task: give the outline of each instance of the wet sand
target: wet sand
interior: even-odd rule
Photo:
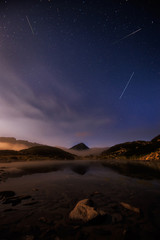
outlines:
[[[146,180],[127,177],[119,174],[110,169],[105,167],[100,163],[96,161],[48,161],[46,162],[16,163],[0,164],[0,171],[1,177],[0,188],[0,192],[9,191],[16,195],[7,199],[0,197],[0,239],[24,239],[28,240],[49,239],[120,239],[160,239],[160,180]],[[69,214],[79,200],[88,198],[92,199],[99,208],[108,212],[110,216],[118,216],[116,221],[105,221],[83,224],[79,224],[70,221]],[[123,202],[140,209],[140,214],[125,208],[120,203]]]

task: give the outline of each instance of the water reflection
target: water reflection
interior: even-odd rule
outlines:
[[[83,175],[87,172],[88,172],[88,171],[90,167],[89,165],[74,165],[76,166],[72,166],[71,169],[72,171],[78,174]]]
[[[129,170],[125,167],[120,165],[121,168],[111,170],[104,162],[98,161],[84,161],[80,160],[72,161],[59,161],[53,160],[55,161],[46,161],[24,162],[4,163],[0,163],[0,181],[15,177],[20,177],[24,175],[30,175],[38,173],[45,173],[54,172],[52,173],[58,172],[64,174],[88,175],[88,174],[96,176],[113,177],[115,178],[120,175],[125,175],[129,177],[133,177],[143,179],[154,179],[154,175],[150,173],[152,172],[147,171],[147,174],[144,174],[144,168],[138,168],[138,171],[135,171],[135,167],[131,168],[130,166]],[[122,170],[124,171],[119,171]]]
[[[1,163],[0,166],[0,173],[2,178],[2,174],[5,175],[5,178],[19,177],[25,175],[29,175],[37,173],[41,173],[58,172],[58,171],[61,172],[65,170],[65,172],[71,172],[76,174],[83,175],[87,173],[89,171],[90,167],[94,165],[93,160],[92,163],[87,161],[86,162],[78,161],[60,161],[62,162],[56,161],[49,161],[41,162],[43,161],[39,161],[35,162],[25,162],[5,163]]]

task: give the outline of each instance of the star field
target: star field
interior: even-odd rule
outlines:
[[[0,112],[0,136],[13,136],[19,139],[25,139],[53,145],[60,145],[68,147],[82,141],[91,146],[108,146],[125,141],[130,141],[140,139],[149,140],[160,133],[160,113],[159,109],[160,75],[159,60],[160,22],[157,1],[138,1],[124,0],[118,1],[92,0],[70,0],[54,1],[36,0],[34,1],[0,1]],[[134,71],[134,76],[129,80]]]

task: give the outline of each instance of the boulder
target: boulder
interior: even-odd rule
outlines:
[[[95,219],[107,215],[101,210],[95,209],[95,208],[92,201],[88,199],[83,199],[76,204],[75,208],[71,211],[69,215],[69,219],[73,221],[85,223],[89,222]]]

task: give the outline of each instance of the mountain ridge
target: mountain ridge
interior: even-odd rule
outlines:
[[[90,148],[83,143],[80,143],[70,148],[56,147],[49,146],[37,143],[30,142],[25,140],[18,140],[13,137],[0,137],[0,156],[11,156],[12,154],[15,159],[15,155],[32,156],[45,157],[43,156],[50,157],[56,157],[62,155],[64,160],[69,158],[74,159],[76,155],[76,157],[84,159],[90,158],[103,159],[118,159],[153,160],[160,160],[160,135],[158,135],[149,141],[143,141],[141,140],[117,144],[109,148]],[[58,151],[63,151],[61,153]]]

